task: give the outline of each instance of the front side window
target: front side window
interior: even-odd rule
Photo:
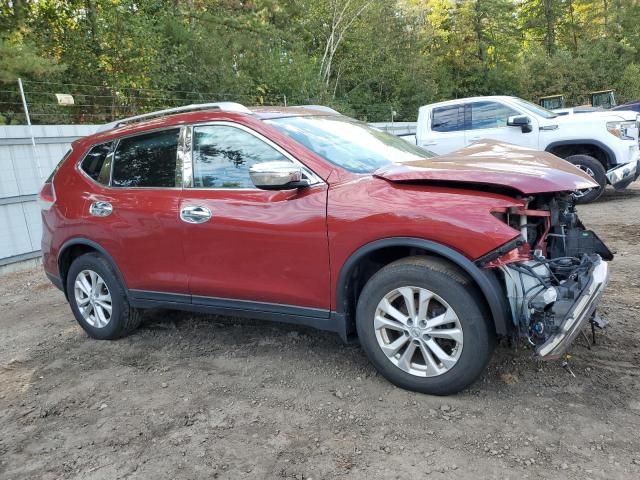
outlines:
[[[266,122],[329,162],[354,173],[370,173],[382,167],[397,162],[409,161],[434,157],[432,153],[409,143],[401,138],[379,130],[363,123],[345,116],[332,115],[322,116],[306,116],[284,117],[271,119]]]
[[[180,128],[132,136],[122,139],[118,144],[114,156],[112,186],[119,187],[176,187],[176,167],[178,140]]]
[[[82,170],[91,178],[95,181],[104,185],[108,185],[109,183],[111,170],[111,155],[113,147],[113,142],[108,142],[103,144],[97,145],[91,148],[84,158],[81,164]]]
[[[290,161],[287,157],[254,135],[239,128],[225,125],[195,126],[193,136],[193,186],[197,188],[255,188],[249,176],[249,168],[258,163],[273,161]]]
[[[503,127],[507,126],[508,117],[518,115],[520,114],[513,109],[500,103],[488,101],[481,102],[474,102],[470,104],[471,108],[471,129],[486,129]]]
[[[434,108],[432,112],[432,123],[431,130],[438,132],[448,132],[464,130],[464,104],[459,104],[457,105],[451,105]]]

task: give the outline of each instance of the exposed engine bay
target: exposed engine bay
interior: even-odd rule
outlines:
[[[521,233],[520,238],[497,258],[486,258],[485,267],[498,269],[504,283],[516,332],[527,339],[538,357],[548,359],[557,358],[564,353],[574,338],[594,315],[597,301],[608,280],[608,266],[604,260],[611,260],[614,256],[595,233],[586,229],[579,220],[570,193],[526,198],[526,206],[492,213]]]

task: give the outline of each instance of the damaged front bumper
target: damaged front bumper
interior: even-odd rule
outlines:
[[[630,162],[613,168],[607,171],[606,176],[609,183],[613,186],[615,190],[620,190],[624,189],[637,179],[640,174],[640,161],[636,162]]]
[[[607,262],[599,259],[598,263],[594,264],[591,270],[589,280],[562,322],[558,330],[543,343],[536,348],[535,354],[539,359],[550,360],[557,359],[565,353],[575,338],[587,324],[594,313],[598,302],[604,289],[608,282],[609,274]]]

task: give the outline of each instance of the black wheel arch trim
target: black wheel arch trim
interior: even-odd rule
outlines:
[[[437,255],[448,260],[468,274],[471,279],[476,283],[486,301],[491,313],[497,335],[507,335],[512,329],[511,317],[505,295],[498,279],[493,271],[479,268],[475,263],[460,253],[444,245],[433,241],[411,237],[392,237],[371,242],[361,247],[351,254],[340,270],[337,286],[335,311],[344,316],[347,309],[347,293],[349,286],[349,280],[355,266],[367,255],[377,250],[390,247],[406,247],[417,248]]]
[[[66,241],[61,247],[58,253],[56,261],[61,282],[63,287],[63,291],[66,296],[66,274],[63,274],[60,263],[64,253],[68,248],[79,245],[87,246],[99,252],[112,266],[128,297],[128,290],[126,282],[114,259],[104,247],[95,241],[80,237],[76,237]]]
[[[568,140],[552,142],[546,146],[545,151],[550,152],[555,148],[558,147],[576,145],[588,145],[597,147],[604,151],[607,156],[607,163],[610,165],[617,165],[615,154],[612,149],[603,143],[597,140],[591,139],[577,139],[575,140]],[[604,169],[608,168],[606,165]]]

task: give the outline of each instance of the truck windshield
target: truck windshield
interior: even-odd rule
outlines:
[[[285,117],[266,120],[266,122],[328,161],[342,168],[355,173],[370,173],[382,167],[392,163],[431,158],[434,154],[409,143],[402,139],[345,116],[329,115],[325,116],[309,116]]]
[[[547,119],[555,118],[559,115],[543,107],[522,99],[518,98],[513,98],[513,102],[519,106],[537,115]]]

